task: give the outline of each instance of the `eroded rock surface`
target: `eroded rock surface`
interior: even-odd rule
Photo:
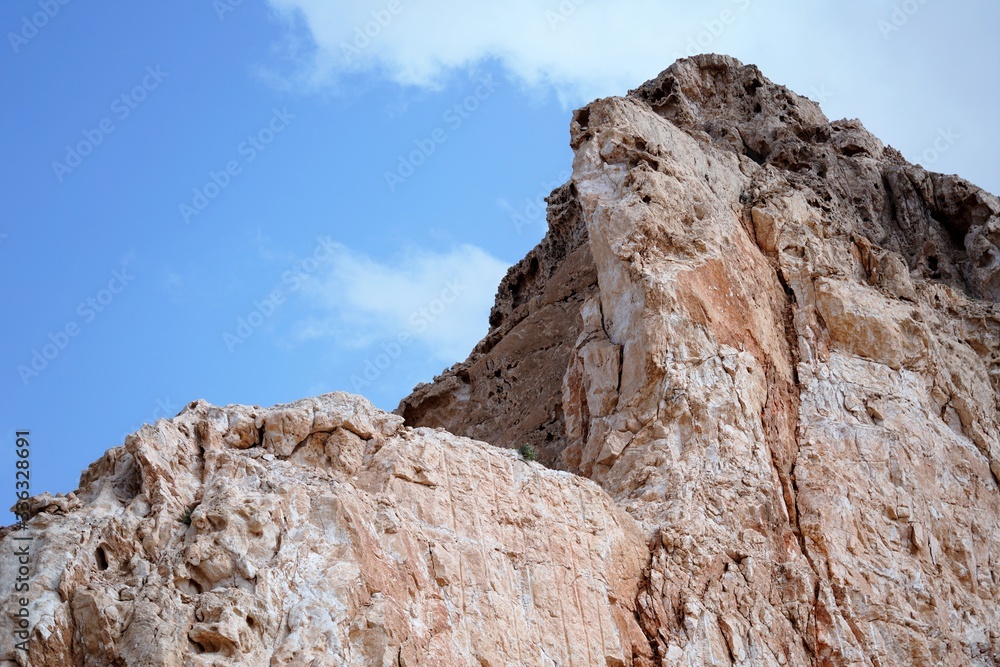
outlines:
[[[58,667],[160,666],[471,665],[632,664],[635,654],[652,655],[633,607],[648,551],[636,523],[592,482],[524,461],[512,452],[438,431],[404,428],[399,417],[378,411],[363,398],[334,394],[271,409],[192,404],[177,418],[146,427],[89,468],[77,493],[68,498],[39,497],[26,532],[35,536],[30,661],[4,641],[0,663]],[[4,557],[0,574],[13,582],[16,563]],[[10,638],[11,618],[0,623]],[[16,608],[8,595],[4,609]]]
[[[534,446],[544,462],[551,465],[567,447],[567,434],[562,411],[561,378],[576,351],[576,340],[585,328],[579,313],[589,298],[597,295],[597,275],[586,228],[583,223],[575,187],[570,183],[553,192],[548,199],[549,232],[540,244],[510,270],[499,287],[496,302],[490,316],[491,332],[477,346],[469,360],[456,365],[433,383],[419,386],[412,396],[402,402],[397,412],[413,423],[430,424],[501,446],[516,448],[526,443]]]
[[[1000,451],[998,405],[1000,386],[1000,207],[996,198],[955,176],[935,175],[909,163],[854,121],[828,122],[819,107],[728,57],[704,56],[682,61],[626,97],[600,100],[575,113],[571,139],[576,155],[572,180],[552,196],[550,236],[579,238],[577,254],[597,277],[557,302],[576,322],[547,330],[551,300],[543,297],[564,266],[581,266],[562,253],[540,258],[550,238],[511,271],[501,288],[490,333],[469,358],[400,403],[406,423],[439,426],[508,446],[536,442],[550,465],[595,479],[641,524],[655,546],[639,604],[644,626],[656,648],[656,660],[668,665],[1000,665]],[[544,345],[524,332],[546,329],[547,371],[519,384],[523,364]],[[534,266],[546,267],[542,280],[523,279]],[[499,417],[532,413],[530,421]]]

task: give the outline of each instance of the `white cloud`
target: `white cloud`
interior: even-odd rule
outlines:
[[[697,3],[679,0],[516,0],[482,3],[453,0],[268,0],[274,8],[298,27],[288,33],[291,44],[311,43],[303,77],[314,85],[336,84],[348,76],[373,74],[400,84],[434,88],[443,85],[451,74],[490,60],[498,61],[511,77],[533,91],[555,89],[564,105],[579,105],[597,97],[622,94],[660,72],[677,58],[699,52],[723,52],[759,66],[769,78],[807,95],[829,90],[825,108],[831,117],[860,117],[874,132],[909,156],[919,156],[940,130],[949,128],[975,141],[960,142],[933,168],[959,171],[976,182],[998,189],[991,157],[1000,147],[992,113],[1000,96],[982,75],[1000,66],[1000,51],[990,30],[1000,18],[1000,4],[980,2],[945,3],[941,0],[845,0],[833,4],[794,0],[717,0]]]
[[[270,0],[273,6],[288,17],[303,19],[314,41],[312,80],[318,82],[353,72],[376,71],[401,84],[436,87],[452,72],[491,58],[499,59],[520,81],[531,86],[552,84],[565,93],[577,95],[609,94],[656,74],[680,53],[672,41],[705,14],[692,3],[674,3],[661,0],[625,0],[613,4],[596,0],[569,0],[545,2],[534,0],[507,0],[502,3],[475,3],[453,0],[430,2],[398,0],[398,13],[390,13],[388,0],[362,0],[348,3],[323,0]],[[734,13],[753,0],[731,0]]]
[[[509,266],[476,246],[462,245],[442,254],[413,248],[390,262],[380,261],[338,245],[328,271],[307,281],[302,288],[302,295],[320,315],[298,323],[296,334],[301,340],[327,339],[344,348],[362,350],[396,341],[404,334],[410,337],[406,345],[417,345],[439,362],[452,363],[466,358],[473,347],[488,332],[488,318],[499,282]]]

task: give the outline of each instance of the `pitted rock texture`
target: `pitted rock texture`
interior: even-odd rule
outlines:
[[[596,480],[641,524],[653,547],[639,600],[640,618],[655,650],[654,665],[999,665],[1000,661],[1000,312],[1000,206],[996,198],[957,177],[929,173],[880,142],[856,121],[829,122],[816,104],[766,80],[756,68],[722,56],[701,56],[680,62],[627,96],[596,101],[575,114],[570,137],[576,154],[573,176],[550,200],[550,235],[501,285],[490,333],[468,359],[403,400],[398,411],[409,425],[437,426],[507,446],[536,442],[547,464]],[[586,265],[589,276],[554,302],[556,275]],[[580,239],[574,255],[549,251],[553,237]],[[543,376],[524,368],[541,350],[548,354]],[[548,327],[554,303],[575,321]]]
[[[29,659],[8,640],[0,651],[0,665],[113,667],[318,666],[633,664],[636,656],[653,655],[634,608],[648,549],[635,522],[592,482],[524,461],[513,452],[438,431],[404,428],[401,418],[376,410],[363,398],[333,394],[270,409],[192,404],[180,416],[145,427],[90,467],[72,497],[37,497],[26,532],[35,538]],[[0,573],[13,582],[16,562],[4,557]],[[11,637],[12,621],[6,614],[0,624],[6,637]],[[9,554],[12,536],[8,531],[3,546]],[[4,609],[17,608],[8,594]]]
[[[496,302],[490,316],[491,332],[477,346],[468,361],[454,366],[432,384],[419,385],[411,397],[402,401],[397,412],[413,423],[428,423],[502,446],[516,448],[529,443],[539,452],[541,460],[551,465],[566,448],[566,428],[562,413],[562,395],[552,378],[560,379],[575,352],[575,341],[584,328],[579,313],[587,299],[597,293],[597,274],[575,188],[571,183],[553,192],[548,199],[549,232],[540,244],[510,270],[499,287]]]

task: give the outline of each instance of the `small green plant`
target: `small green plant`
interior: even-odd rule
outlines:
[[[526,443],[521,445],[518,450],[524,460],[529,461],[537,461],[537,453],[535,449],[531,444]]]
[[[192,521],[191,516],[194,510],[194,506],[190,506],[192,507],[187,508],[180,518],[180,521],[186,525],[190,526]]]

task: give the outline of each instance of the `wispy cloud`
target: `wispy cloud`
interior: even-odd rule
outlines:
[[[360,350],[405,336],[408,344],[418,344],[437,361],[452,362],[464,359],[488,329],[488,316],[497,288],[509,265],[475,246],[461,245],[447,252],[411,249],[389,261],[378,260],[343,246],[337,246],[328,271],[318,274],[303,285],[301,295],[317,315],[296,323],[295,334],[299,340],[325,339],[343,348]]]
[[[977,182],[996,183],[991,156],[997,139],[992,111],[1000,97],[995,90],[981,85],[981,73],[1000,63],[990,30],[1000,17],[1000,5],[891,0],[843,0],[837,3],[802,2],[798,0],[712,0],[697,3],[675,0],[509,0],[502,3],[472,3],[459,0],[438,0],[432,3],[403,0],[267,0],[288,25],[283,55],[295,74],[270,77],[289,85],[339,93],[363,89],[380,80],[432,89],[447,85],[455,72],[471,72],[484,63],[495,63],[515,82],[534,95],[555,91],[564,106],[575,106],[603,96],[618,95],[654,76],[680,57],[707,52],[726,53],[759,66],[769,78],[808,95],[828,89],[837,93],[823,102],[829,117],[860,117],[871,130],[908,155],[924,150],[927,136],[940,127],[962,127],[968,135],[989,138],[989,147],[979,141],[957,146],[934,168],[960,171]],[[926,49],[927,43],[942,44],[948,48]],[[928,80],[933,82],[934,95],[926,95]]]
[[[321,0],[270,0],[272,6],[291,22],[307,30],[315,49],[302,49],[303,34],[291,32],[288,50],[310,58],[309,80],[314,83],[335,82],[340,75],[373,71],[404,85],[436,87],[454,70],[465,68],[485,59],[500,59],[515,77],[530,87],[552,84],[562,92],[587,96],[620,91],[657,73],[681,52],[676,48],[701,28],[699,22],[707,13],[698,5],[658,0],[624,0],[614,3],[591,0],[509,0],[503,3],[471,3],[454,0],[420,3],[409,0],[360,0],[352,3]],[[736,11],[739,5],[749,6],[753,0],[733,0],[727,3]]]

